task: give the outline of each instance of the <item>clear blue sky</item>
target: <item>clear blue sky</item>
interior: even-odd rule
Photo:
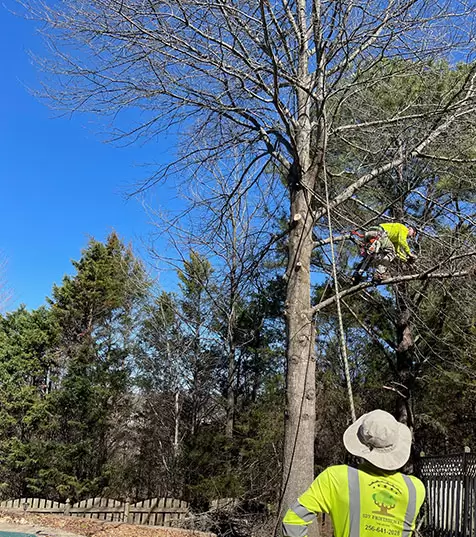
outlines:
[[[139,165],[166,157],[166,141],[160,141],[144,146],[120,148],[103,143],[97,133],[99,129],[87,117],[78,115],[71,118],[55,118],[55,114],[29,93],[25,86],[38,88],[38,72],[27,54],[28,50],[41,51],[42,44],[33,23],[12,15],[0,5],[0,46],[2,61],[0,94],[0,251],[8,261],[5,278],[14,295],[8,309],[13,309],[23,302],[31,310],[43,304],[54,283],[60,283],[64,274],[72,272],[71,259],[78,259],[90,236],[102,241],[113,228],[139,251],[143,250],[141,244],[152,230],[148,216],[137,199],[126,199],[126,191],[148,173]],[[167,197],[172,204],[173,191],[163,188],[159,194],[162,205],[167,205]]]

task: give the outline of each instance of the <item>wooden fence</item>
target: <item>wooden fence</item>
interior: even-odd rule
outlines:
[[[1,501],[0,508],[17,509],[29,513],[54,514],[128,523],[145,525],[170,526],[188,514],[188,503],[181,500],[170,498],[160,498],[150,499],[135,503],[123,502],[117,500],[104,498],[92,498],[71,505],[68,499],[65,504],[44,499],[32,498],[22,498],[13,500]]]
[[[240,500],[237,498],[219,498],[221,499],[216,499],[211,501],[210,510],[232,510],[237,506],[239,505]]]

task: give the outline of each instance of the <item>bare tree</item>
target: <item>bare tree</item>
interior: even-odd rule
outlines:
[[[463,0],[363,0],[351,1],[317,0],[168,0],[157,2],[150,0],[67,0],[60,8],[56,4],[29,6],[31,12],[45,22],[57,60],[49,67],[62,78],[47,91],[53,101],[68,109],[116,114],[133,106],[144,111],[138,124],[116,137],[148,137],[179,127],[188,132],[181,155],[144,184],[144,188],[175,172],[193,179],[205,161],[210,164],[228,158],[232,150],[242,155],[247,173],[258,184],[273,180],[278,189],[284,176],[289,212],[286,315],[287,329],[287,417],[284,460],[283,503],[288,504],[312,481],[315,410],[315,333],[313,320],[318,306],[311,306],[311,262],[315,245],[314,226],[323,222],[329,208],[339,218],[354,195],[407,161],[439,156],[446,139],[475,118],[475,66],[455,72],[452,86],[424,106],[414,94],[390,107],[384,107],[370,90],[378,86],[382,92],[395,81],[413,81],[424,84],[431,61],[472,55],[475,6]],[[277,173],[262,174],[265,165]],[[324,193],[327,185],[331,194],[328,204]],[[444,158],[463,158],[452,153]],[[409,140],[404,145],[395,140]]]
[[[211,262],[213,267],[213,276],[209,282],[202,282],[214,314],[207,326],[208,333],[213,334],[223,351],[225,373],[223,381],[226,420],[225,431],[228,438],[233,438],[235,408],[240,369],[240,348],[248,344],[250,335],[238,325],[246,302],[259,283],[263,260],[267,259],[271,244],[270,237],[276,229],[282,198],[273,200],[273,191],[257,193],[252,185],[253,177],[243,178],[244,171],[239,159],[231,159],[218,169],[216,165],[209,167],[204,163],[201,177],[197,177],[191,188],[183,193],[183,201],[186,207],[179,215],[172,215],[150,209],[158,234],[168,239],[174,253],[174,260],[169,253],[165,258],[157,248],[152,247],[153,257],[174,267],[182,266],[186,252],[195,251]],[[269,210],[271,206],[276,207],[277,215]]]

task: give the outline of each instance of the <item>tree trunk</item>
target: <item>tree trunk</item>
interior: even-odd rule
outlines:
[[[411,319],[411,311],[408,306],[409,300],[408,285],[404,282],[397,285],[395,289],[396,310],[397,314],[396,323],[396,366],[399,377],[398,381],[401,385],[396,387],[401,394],[397,399],[396,410],[396,416],[397,420],[413,429],[413,417],[411,409],[411,396],[413,389],[413,377],[411,369],[413,357],[414,340],[410,321]],[[405,210],[404,199],[402,199],[400,204],[395,205],[392,209],[392,216],[399,222],[403,222],[405,218]],[[398,195],[403,189],[402,185],[405,184],[404,164],[402,163],[397,169],[398,180],[395,186],[399,186],[394,194]],[[404,151],[404,144],[399,140],[399,151],[400,157],[403,157]]]
[[[231,439],[233,438],[234,423],[235,403],[236,377],[236,351],[234,343],[231,343],[229,348],[228,359],[227,389],[226,424],[226,438]]]
[[[315,406],[315,332],[311,310],[310,295],[311,286],[310,275],[310,263],[313,246],[312,233],[313,223],[309,200],[306,195],[306,191],[296,186],[291,195],[291,227],[289,236],[287,278],[286,304],[285,308],[287,335],[287,390],[283,476],[283,510],[293,503],[296,499],[312,482],[314,474],[314,443],[316,411]]]
[[[404,423],[412,429],[413,427],[413,415],[411,409],[411,397],[413,389],[414,378],[412,371],[412,365],[414,342],[410,320],[411,318],[411,312],[407,305],[408,295],[405,283],[398,285],[396,289],[396,302],[397,308],[396,331],[397,336],[396,361],[397,370],[399,375],[399,390],[403,396],[398,396],[396,410],[396,417],[398,421]]]
[[[322,124],[323,119],[322,108],[316,108],[305,88],[310,88],[312,83],[309,67],[310,48],[307,3],[303,0],[296,0],[297,21],[300,32],[297,75],[299,82],[296,92],[297,116],[296,140],[294,160],[288,179],[290,202],[290,224],[286,275],[287,281],[285,310],[287,337],[287,378],[282,500],[282,511],[286,510],[312,482],[314,477],[314,450],[316,411],[316,362],[314,318],[311,308],[311,257],[314,245],[313,236],[315,201],[314,195],[318,177],[318,167],[322,165],[325,152]],[[319,32],[320,9],[315,6],[313,12],[316,37]],[[313,118],[319,117],[319,128],[313,140]],[[323,98],[324,84],[322,75],[318,82],[318,91]],[[320,64],[318,71],[323,72]]]

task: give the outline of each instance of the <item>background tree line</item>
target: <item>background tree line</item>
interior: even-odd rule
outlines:
[[[65,277],[60,286],[54,286],[47,304],[31,313],[23,306],[1,318],[0,338],[1,402],[0,448],[2,497],[31,495],[59,499],[108,495],[116,497],[145,498],[155,496],[174,496],[188,499],[202,506],[215,497],[246,494],[271,501],[280,479],[276,469],[282,454],[283,339],[278,297],[253,292],[236,298],[234,337],[234,368],[230,374],[229,335],[223,309],[219,309],[220,292],[211,262],[192,250],[178,273],[178,293],[156,292],[141,263],[113,232],[103,244],[92,239],[74,266],[74,275]],[[230,429],[229,391],[233,390],[233,425]]]
[[[259,272],[243,275],[231,300],[229,267],[190,248],[177,271],[177,292],[158,291],[132,250],[113,232],[104,243],[92,239],[60,286],[54,286],[45,306],[30,312],[23,305],[0,319],[0,461],[1,494],[5,498],[31,495],[60,500],[100,496],[140,499],[155,496],[174,496],[189,500],[198,509],[206,509],[211,499],[232,496],[278,506],[283,459],[285,392],[284,272],[279,245],[269,256]],[[405,284],[405,307],[412,308],[412,336],[411,363],[398,364],[400,291],[379,292],[372,289],[346,299],[344,319],[355,402],[358,414],[377,407],[393,411],[402,405],[410,411],[418,452],[439,453],[458,451],[476,441],[474,384],[476,347],[474,279],[459,279],[443,285],[429,280]],[[322,312],[321,328],[315,333],[319,349],[316,385],[322,417],[317,423],[316,470],[346,460],[340,437],[350,418],[344,370],[338,343],[336,312],[332,304]],[[348,242],[340,257],[348,261],[339,268],[343,283],[350,275],[349,257],[355,247]],[[314,284],[315,297],[327,297],[331,279]],[[243,255],[234,275],[249,261]]]

